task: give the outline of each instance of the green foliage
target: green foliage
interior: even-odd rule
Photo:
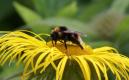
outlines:
[[[129,48],[128,50],[129,46],[129,41],[128,43],[129,39],[129,35],[128,37],[129,31],[129,16],[125,16],[125,17],[117,27],[114,34],[115,38],[116,45],[119,49],[121,52],[124,52],[122,53],[126,55],[129,56]]]
[[[77,13],[77,3],[75,1],[73,2],[69,5],[65,7],[57,12],[57,17],[65,17],[66,18],[75,17],[75,16]]]
[[[118,38],[117,37],[115,44],[116,42],[116,45],[121,52],[122,53],[126,55],[127,56],[129,56],[129,48],[128,50],[129,46],[129,41],[128,43],[129,39],[129,35],[128,37],[129,31],[129,30],[126,30],[120,34]]]
[[[6,17],[4,16],[10,15],[8,14],[12,13],[12,7],[10,7],[11,3],[11,0],[5,0],[1,0],[0,3],[0,11],[1,9],[0,16],[0,21],[4,18]],[[6,7],[6,9],[2,9],[5,7]],[[7,3],[6,1],[7,1],[9,2]],[[7,5],[2,5],[5,4]]]
[[[49,32],[52,26],[57,26],[62,25],[67,26],[71,28],[77,30],[75,31],[80,31],[88,34],[92,34],[90,35],[94,34],[94,33],[91,28],[90,28],[84,23],[77,20],[70,19],[60,18],[50,18],[44,19],[42,18],[37,14],[33,11],[15,2],[14,4],[15,4],[16,9],[19,13],[23,19],[27,24],[27,25],[31,25],[30,26],[34,32],[45,33],[43,32],[48,33],[48,30]]]
[[[129,5],[129,0],[114,0],[114,1],[110,9],[112,13],[113,12],[125,13],[125,12],[127,9]]]
[[[0,0],[0,30],[11,30],[15,29],[15,28],[20,26],[24,24],[21,18],[20,19],[20,15],[19,17],[15,10],[12,3],[13,3],[14,0],[5,0]],[[31,0],[15,0],[16,1],[22,2],[21,3],[26,5],[27,6],[32,7],[32,4],[30,4],[31,2]]]
[[[3,70],[2,66],[0,66],[0,74],[1,74]]]
[[[5,66],[0,66],[1,69],[0,70],[1,71],[0,74],[0,80],[19,80],[20,78],[21,72],[23,69],[23,65],[19,65],[21,66],[17,68],[15,65],[15,62],[11,63],[10,65],[8,64],[3,65]]]
[[[58,15],[57,14],[57,11],[58,13],[60,9],[61,10],[65,8],[66,6],[70,6],[68,5],[74,0],[33,0],[35,7],[38,13],[44,17],[50,17]]]
[[[33,31],[37,33],[50,33],[52,27],[61,25],[66,26],[71,29],[77,31],[81,32],[88,35],[88,37],[83,37],[83,40],[88,43],[93,47],[109,46],[113,46],[119,49],[120,52],[128,56],[129,56],[129,35],[128,37],[129,31],[129,16],[127,12],[129,8],[129,0],[28,0],[28,2],[32,2],[30,5],[33,7],[28,7],[16,1],[14,2],[13,3],[15,9],[19,14],[19,15],[23,20],[25,23],[25,25],[29,26],[32,30]],[[0,2],[0,10],[1,8],[0,17],[0,24],[9,24],[6,22],[4,22],[4,18],[6,21],[6,17],[10,18],[10,17],[8,17],[14,13],[14,11],[12,7],[10,7],[13,0],[3,0],[1,1]],[[10,27],[6,27],[2,26],[4,27],[0,27],[1,30],[5,29],[8,30],[12,30],[12,28]],[[20,1],[23,2],[28,5],[27,1],[23,0]],[[109,34],[111,35],[106,38],[105,34]],[[5,70],[2,68],[0,68],[0,71]],[[11,21],[17,22],[12,17],[13,20]],[[0,74],[3,75],[2,71]],[[120,15],[124,16],[122,17],[122,19]],[[8,21],[11,23],[12,23],[10,20]],[[100,34],[96,34],[99,32],[100,32]],[[4,8],[2,7],[6,7],[6,9]],[[21,24],[24,22],[20,22]],[[120,20],[117,22],[115,21]],[[21,25],[19,24],[20,25],[15,25],[17,26]],[[107,14],[110,13],[112,14]],[[13,16],[14,17],[17,15]],[[73,72],[75,71],[74,69]],[[94,28],[93,26],[94,24]]]
[[[127,16],[129,15],[125,16],[123,20],[122,20],[120,24],[119,22],[119,24],[116,29],[115,28],[114,34],[116,38],[120,36],[118,35],[122,35],[120,34],[128,30],[129,32],[129,16]]]
[[[112,1],[113,0],[96,0],[96,1],[90,4],[85,7],[84,8],[81,12],[79,18],[79,19],[84,21],[88,21],[98,14],[102,12],[107,8],[108,8]]]
[[[16,2],[14,2],[14,5],[16,9],[19,13],[20,15],[27,24],[29,24],[35,21],[37,21],[41,20],[41,17],[33,11],[21,5]]]
[[[88,43],[93,47],[96,48],[106,46],[114,46],[112,42],[106,41],[96,41]]]
[[[74,0],[63,0],[65,1],[58,0],[52,1],[54,0],[33,0],[33,1],[36,11],[35,11],[24,6],[16,2],[14,4],[16,9],[20,15],[26,23],[26,25],[29,25],[31,29],[35,32],[40,33],[50,33],[50,31],[53,26],[57,26],[62,25],[67,26],[71,29],[81,32],[88,35],[91,39],[88,41],[92,40],[93,41],[95,39],[101,40],[105,40],[104,36],[100,39],[101,38],[96,36],[108,34],[113,35],[108,37],[110,41],[105,41],[94,43],[94,41],[92,45],[99,46],[99,44],[106,45],[112,45],[110,46],[117,45],[118,47],[118,44],[109,43],[111,42],[115,42],[117,41],[115,37],[117,36],[119,37],[124,30],[127,29],[128,19],[127,15],[124,20],[119,24],[119,20],[118,23],[112,21],[119,19],[120,16],[119,15],[115,15],[117,12],[122,14],[123,15],[125,13],[129,3],[128,0],[120,1],[122,0],[117,0],[113,1],[112,6],[111,4],[112,0],[99,0],[90,2],[88,5],[84,6],[76,5],[81,3],[76,3],[79,1]],[[98,20],[95,27],[90,26],[95,22],[94,21],[94,19]],[[103,31],[103,33],[99,34],[100,35],[96,34],[98,29],[99,30]],[[101,14],[106,11],[104,10],[107,9],[106,13],[104,13],[108,15]],[[118,10],[119,9],[119,5],[123,6]],[[116,30],[114,31],[114,29],[117,24]],[[87,21],[88,20],[87,24],[83,21]],[[93,17],[97,15],[100,17],[95,17]],[[89,24],[89,20],[91,20],[90,25]],[[111,13],[112,14],[107,14],[107,13]],[[109,34],[108,31],[108,30],[110,30]],[[114,35],[112,34],[110,33],[114,33]],[[96,27],[99,26],[100,24],[100,27]],[[105,25],[107,26],[102,26]],[[123,27],[118,27],[121,26]],[[86,41],[88,40],[83,40]],[[112,32],[113,30],[114,32]],[[104,39],[102,39],[103,37]],[[121,41],[120,39],[119,41]],[[100,21],[99,19],[100,18]]]

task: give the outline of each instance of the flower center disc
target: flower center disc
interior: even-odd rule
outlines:
[[[82,45],[84,49],[82,49],[77,45],[70,42],[65,43],[68,44],[67,45],[67,50],[66,48],[64,44],[64,43],[58,42],[57,41],[56,45],[52,44],[52,42],[51,41],[46,44],[50,47],[55,47],[63,53],[65,53],[67,55],[89,55],[93,53],[93,51],[91,47],[87,45],[84,44]]]

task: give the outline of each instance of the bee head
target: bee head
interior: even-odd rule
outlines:
[[[52,28],[52,32],[59,32],[68,30],[67,27],[63,26],[58,26],[60,27],[56,27]]]
[[[59,26],[60,31],[65,31],[69,29],[65,26]]]

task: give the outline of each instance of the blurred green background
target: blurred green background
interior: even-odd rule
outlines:
[[[96,47],[107,46],[111,46],[117,48],[120,53],[129,56],[129,5],[129,0],[0,0],[0,30],[3,31],[11,31],[21,29],[25,29],[33,31],[37,33],[50,33],[51,27],[55,26],[59,26],[61,25],[66,26],[73,30],[81,32],[87,35],[87,37],[86,37],[82,35],[83,40],[94,48]],[[0,67],[0,80],[2,80],[6,74],[8,69],[4,69],[3,67]],[[9,70],[13,70],[12,66]],[[7,66],[9,65],[5,65],[5,68]]]

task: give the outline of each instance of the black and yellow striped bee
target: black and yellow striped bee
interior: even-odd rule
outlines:
[[[68,27],[62,26],[58,26],[60,27],[56,27],[52,29],[51,34],[52,44],[55,44],[56,46],[57,41],[59,41],[63,42],[66,49],[67,49],[67,45],[66,42],[69,41],[73,43],[78,45],[81,49],[83,49],[82,42],[83,44],[82,38],[81,40],[80,33],[78,32],[72,31],[67,28]]]

